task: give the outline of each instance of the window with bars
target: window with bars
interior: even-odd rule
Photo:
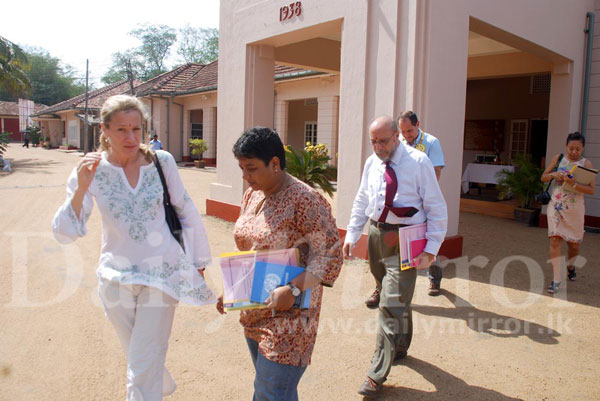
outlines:
[[[305,122],[305,129],[304,144],[310,143],[312,145],[316,145],[317,143],[317,122]]]
[[[191,123],[191,138],[203,139],[203,124],[201,123]]]
[[[511,134],[510,157],[511,161],[518,153],[526,154],[527,150],[528,136],[528,120],[524,119],[520,120],[511,120]]]

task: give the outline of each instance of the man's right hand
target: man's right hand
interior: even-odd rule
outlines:
[[[352,250],[355,246],[355,244],[349,243],[345,243],[343,246],[343,255],[344,259],[352,260],[356,258],[352,255]]]

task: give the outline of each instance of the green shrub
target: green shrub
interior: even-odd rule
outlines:
[[[191,153],[192,155],[200,157],[202,154],[208,150],[208,147],[205,140],[196,138],[193,138],[189,140],[189,145],[191,149]]]
[[[542,192],[544,185],[541,181],[541,177],[543,170],[532,162],[530,157],[520,154],[513,158],[513,164],[515,168],[513,172],[505,169],[498,173],[499,180],[498,182],[499,198],[504,199],[507,195],[511,194],[515,196],[519,199],[522,208],[531,208],[534,202],[535,195]]]
[[[327,153],[327,149],[323,150],[324,145],[316,145],[313,147],[304,149],[299,152],[289,146],[285,146],[286,154],[286,171],[293,176],[314,188],[319,187],[331,197],[335,189],[332,183],[337,177],[337,169],[329,164],[330,158]]]
[[[3,132],[1,133],[0,134],[0,157],[2,157],[4,153],[7,149],[9,141],[9,133],[7,132]]]

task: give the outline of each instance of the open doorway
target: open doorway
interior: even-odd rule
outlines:
[[[493,210],[492,214],[498,217],[513,218],[513,210],[517,200],[499,201],[497,188],[498,173],[504,170],[514,171],[513,163],[518,154],[524,154],[540,167],[544,165],[548,130],[552,63],[516,46],[517,41],[506,43],[504,37],[480,21],[472,21],[469,36],[469,51],[466,98],[464,142],[462,172],[461,210],[480,212],[487,214],[486,210]],[[475,203],[482,202],[494,202],[494,206]]]

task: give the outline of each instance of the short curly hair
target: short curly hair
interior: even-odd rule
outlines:
[[[277,132],[267,127],[256,126],[242,133],[234,145],[232,150],[235,158],[257,158],[263,161],[265,165],[268,165],[274,157],[278,157],[280,162],[281,169],[284,170],[286,165],[285,156],[285,149]]]

